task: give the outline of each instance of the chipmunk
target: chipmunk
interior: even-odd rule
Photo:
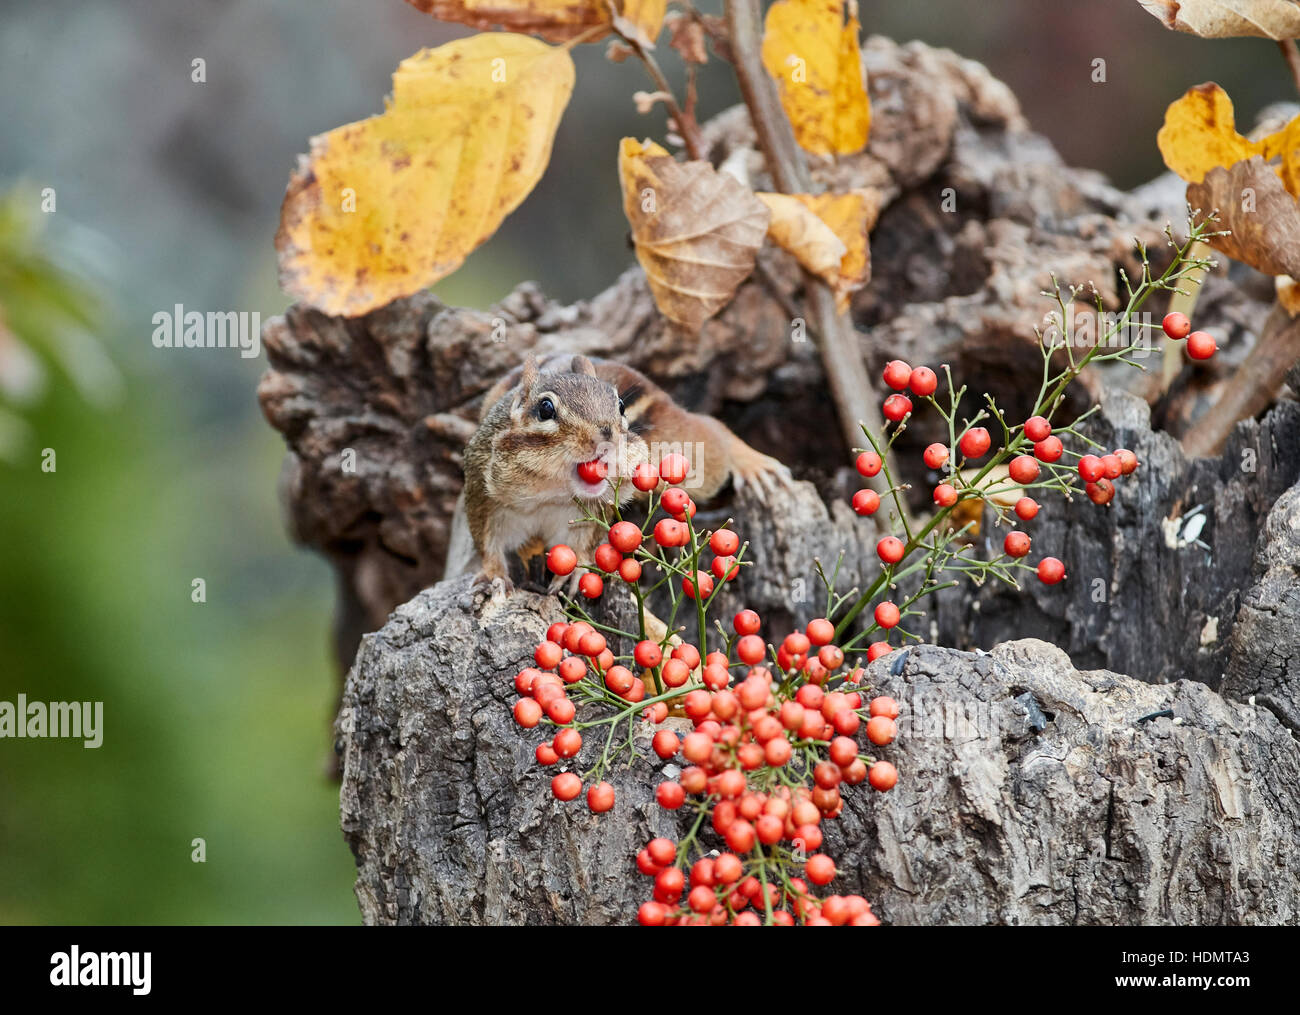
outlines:
[[[615,362],[555,354],[538,363],[533,357],[501,379],[485,396],[479,424],[464,453],[465,484],[453,520],[446,575],[451,578],[477,569],[476,585],[501,581],[509,590],[508,555],[516,552],[524,560],[549,546],[566,542],[585,564],[603,537],[603,529],[589,522],[573,524],[578,512],[575,499],[593,507],[614,502],[616,477],[620,505],[640,495],[630,480],[637,464],[657,461],[671,451],[686,452],[693,469],[684,485],[697,500],[711,499],[730,478],[737,487],[752,482],[765,492],[791,479],[787,467],[750,447],[716,419],[682,409],[664,391],[635,369]],[[606,464],[608,476],[590,468],[599,460]]]

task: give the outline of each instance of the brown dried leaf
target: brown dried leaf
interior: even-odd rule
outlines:
[[[680,12],[674,12],[667,20],[670,36],[670,45],[678,52],[684,63],[705,64],[709,60],[705,41],[706,37],[703,25],[695,19]]]
[[[727,174],[718,173],[707,161],[677,162],[659,145],[624,137],[619,149],[619,173],[625,212],[631,228],[638,260],[645,272],[656,304],[665,317],[694,332],[729,302],[742,281],[751,273],[770,218],[767,207],[746,187]]]
[[[1208,38],[1251,36],[1282,40],[1300,37],[1300,5],[1293,0],[1139,0],[1142,6],[1168,28]]]
[[[876,190],[856,189],[842,194],[833,193],[788,195],[761,193],[757,195],[773,213],[768,234],[777,244],[794,255],[804,267],[825,280],[835,293],[837,308],[842,312],[847,309],[852,294],[867,284],[871,271],[868,235],[878,216],[880,199]]]
[[[1187,202],[1202,215],[1216,209],[1219,215],[1217,227],[1232,232],[1210,239],[1211,245],[1224,254],[1268,274],[1300,277],[1300,206],[1287,191],[1274,170],[1258,155],[1225,168],[1210,169],[1201,183],[1188,184]]]

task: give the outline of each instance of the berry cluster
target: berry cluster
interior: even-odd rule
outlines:
[[[751,609],[737,613],[714,651],[708,651],[706,615],[719,583],[734,579],[744,563],[740,537],[728,527],[700,534],[694,526],[694,505],[682,489],[671,485],[655,498],[645,525],[614,519],[584,578],[617,573],[640,604],[639,632],[600,627],[575,600],[568,605],[573,621],[554,623],[516,679],[515,719],[525,730],[550,725],[555,733],[535,748],[537,762],[545,767],[576,762],[593,730],[606,733],[598,756],[584,775],[567,769],[552,778],[552,794],[564,802],[585,794],[590,811],[601,814],[615,807],[615,789],[603,776],[623,753],[635,757],[635,721],[652,724],[651,749],[660,759],[682,769],[656,786],[655,799],[664,810],[694,812],[692,829],[678,841],[655,839],[637,857],[637,869],[654,878],[652,896],[637,913],[641,924],[879,924],[868,903],[858,896],[820,895],[836,874],[835,862],[822,851],[821,821],[837,816],[844,806],[840,787],[864,783],[883,793],[897,784],[897,769],[859,749],[859,734],[875,747],[887,747],[897,736],[898,705],[889,697],[863,698],[863,669],[847,664],[845,652],[834,644],[835,626],[822,617],[771,647],[761,635],[761,618]],[[674,608],[659,637],[647,635],[655,620],[644,604],[661,587],[669,593]],[[674,623],[679,605],[698,610],[700,646],[684,640]],[[555,574],[570,575],[578,564],[573,550],[563,545],[550,548],[547,563]],[[666,456],[656,480],[681,479],[681,464]],[[699,840],[709,834],[727,851],[717,855]],[[655,521],[656,507],[669,515]]]

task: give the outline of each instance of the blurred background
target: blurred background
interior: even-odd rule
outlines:
[[[333,583],[324,563],[288,543],[274,492],[283,446],[259,415],[254,391],[264,364],[229,350],[154,349],[152,315],[178,304],[204,311],[283,311],[272,242],[287,174],[310,136],[380,111],[396,63],[416,50],[467,33],[435,22],[398,0],[118,0],[111,4],[2,2],[0,15],[0,700],[103,700],[105,735],[97,751],[70,740],[0,740],[0,923],[356,923],[351,857],[338,829],[337,789],[324,775],[336,678],[328,650]],[[985,63],[1019,95],[1031,122],[1073,163],[1098,168],[1128,187],[1162,170],[1153,140],[1166,105],[1194,83],[1217,79],[1234,99],[1243,128],[1266,103],[1296,96],[1274,43],[1261,40],[1204,41],[1167,32],[1133,0],[861,2],[864,30],[951,47]],[[545,179],[491,241],[436,290],[446,301],[483,308],[529,277],[564,301],[594,295],[631,262],[614,173],[618,138],[663,134],[662,112],[637,116],[630,93],[650,87],[638,65],[606,63],[603,43],[577,51],[578,82]],[[714,61],[701,77],[702,117],[738,101],[728,67]],[[1106,59],[1106,83],[1090,80],[1094,58]],[[206,840],[206,863],[191,862],[194,838]],[[206,603],[191,602],[193,579],[205,579]],[[193,59],[206,61],[206,82],[191,81]],[[56,451],[56,472],[41,471],[45,448]]]

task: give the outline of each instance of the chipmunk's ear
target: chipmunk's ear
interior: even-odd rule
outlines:
[[[512,406],[512,415],[517,413],[526,400],[537,380],[539,372],[537,358],[529,353],[524,362]]]
[[[571,372],[577,374],[584,374],[590,376],[596,376],[596,371],[594,366],[590,360],[586,357],[581,355],[575,355],[572,360],[571,367]]]

